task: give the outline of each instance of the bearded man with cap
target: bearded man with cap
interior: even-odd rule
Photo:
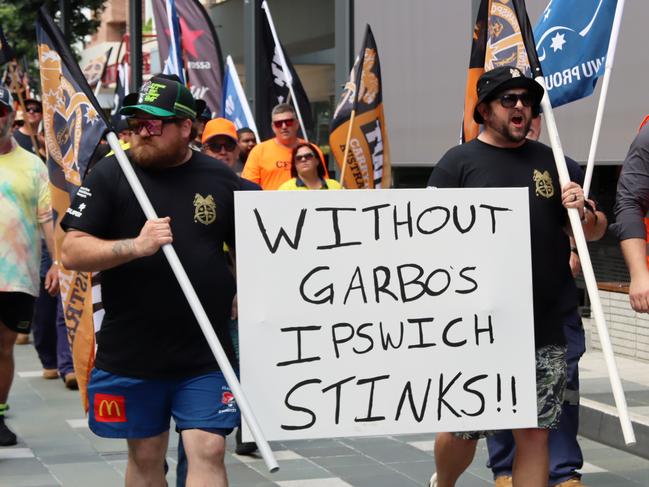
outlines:
[[[437,164],[428,181],[430,187],[450,188],[527,187],[529,196],[536,361],[538,428],[513,430],[516,448],[512,477],[514,487],[546,487],[548,483],[548,431],[558,425],[566,382],[565,339],[562,328],[566,315],[577,307],[577,291],[569,266],[570,246],[568,234],[569,226],[566,208],[575,208],[579,211],[587,237],[595,232],[596,221],[589,212],[584,212],[584,192],[577,183],[571,182],[561,189],[551,147],[526,138],[533,117],[539,114],[543,88],[514,67],[500,67],[484,73],[478,81],[477,90],[478,100],[473,119],[485,128],[475,140],[449,150]],[[438,433],[435,438],[435,454],[436,472],[431,479],[430,486],[452,487],[472,461],[478,439],[494,432]]]
[[[164,464],[171,416],[182,436],[189,461],[188,484],[227,486],[224,462],[225,438],[239,422],[239,412],[231,392],[160,247],[172,243],[200,299],[230,362],[236,362],[227,326],[235,291],[234,280],[222,251],[223,245],[234,246],[234,191],[240,188],[240,179],[225,166],[189,147],[197,104],[187,88],[173,79],[154,77],[143,85],[139,94],[121,109],[132,131],[129,159],[159,218],[147,221],[114,156],[101,160],[86,179],[61,224],[67,232],[62,247],[62,259],[66,268],[82,271],[102,271],[102,291],[105,316],[97,338],[98,350],[88,389],[90,406],[89,425],[95,435],[127,439],[129,451],[125,485],[165,485]]]

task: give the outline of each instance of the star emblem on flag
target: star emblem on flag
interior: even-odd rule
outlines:
[[[183,17],[179,17],[180,29],[182,34],[181,37],[181,43],[183,50],[191,54],[195,60],[198,56],[195,44],[196,40],[205,34],[205,31],[201,29],[192,30]],[[168,29],[164,29],[168,36],[170,32]]]
[[[566,43],[565,36],[565,35],[561,33],[557,33],[552,39],[552,42],[550,47],[553,49],[553,52],[557,52],[557,50],[562,50],[565,43]]]
[[[99,121],[99,116],[95,109],[92,107],[86,107],[86,111],[84,115],[87,123],[91,125]]]

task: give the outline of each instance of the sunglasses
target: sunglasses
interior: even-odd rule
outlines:
[[[0,105],[0,117],[4,117],[8,115],[12,110],[8,107],[4,105]]]
[[[139,135],[142,128],[145,128],[149,136],[159,136],[162,134],[163,124],[172,123],[179,120],[175,118],[167,119],[145,119],[127,118],[127,125],[130,130]]]
[[[303,154],[300,154],[295,156],[295,160],[299,162],[304,161],[309,161],[314,159],[315,155],[312,153],[307,153]]]
[[[229,139],[225,142],[209,141],[206,145],[211,151],[216,153],[220,152],[223,147],[228,152],[232,152],[236,148],[237,144],[234,140]]]
[[[279,120],[275,121],[272,122],[275,128],[282,128],[283,126],[290,127],[295,123],[295,119],[290,118],[292,119]]]
[[[25,108],[26,112],[33,113],[42,113],[42,109],[40,107],[36,106],[31,106],[29,107]]]
[[[517,104],[519,100],[524,107],[530,107],[533,103],[533,96],[529,93],[517,94],[511,93],[502,95],[498,98],[502,107],[507,108],[514,108]]]

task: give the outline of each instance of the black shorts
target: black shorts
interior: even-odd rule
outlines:
[[[0,321],[13,331],[21,333],[28,333],[30,332],[35,300],[34,296],[20,292],[0,292]]]

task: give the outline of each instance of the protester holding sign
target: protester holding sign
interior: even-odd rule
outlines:
[[[228,485],[224,462],[225,438],[239,422],[239,409],[195,318],[160,248],[172,241],[230,362],[236,360],[227,327],[236,285],[223,253],[223,244],[234,245],[234,191],[240,188],[240,181],[231,170],[189,147],[197,103],[187,88],[176,81],[154,76],[142,86],[139,96],[121,108],[132,130],[130,155],[134,169],[156,210],[165,217],[147,221],[114,156],[102,160],[85,180],[61,224],[67,232],[61,252],[65,268],[87,271],[102,271],[102,293],[105,315],[97,340],[98,351],[88,390],[90,404],[89,425],[101,437],[126,438],[129,446],[126,485],[164,485],[164,462],[171,416],[182,435],[189,462],[188,481],[198,485]]]
[[[595,221],[584,209],[583,191],[577,183],[571,182],[559,191],[557,174],[551,149],[545,145],[525,139],[533,117],[539,113],[543,88],[515,67],[499,67],[483,74],[477,84],[477,104],[473,115],[475,122],[484,125],[484,131],[473,141],[450,149],[437,165],[429,180],[429,187],[528,187],[530,213],[535,336],[537,376],[538,428],[512,430],[517,446],[512,479],[515,486],[546,487],[548,480],[548,430],[557,427],[566,381],[565,340],[562,329],[563,317],[577,306],[576,288],[568,265],[570,246],[566,231],[567,219],[565,208],[576,208],[582,217],[584,229],[592,231]],[[478,439],[490,433],[489,432],[439,433],[435,439],[435,460],[437,471],[431,479],[430,486],[451,487],[472,461]]]
[[[304,142],[297,145],[292,153],[291,166],[291,179],[280,186],[279,190],[297,190],[320,189],[342,189],[341,184],[334,180],[325,177],[325,165],[316,147],[312,144]]]
[[[559,426],[556,430],[551,430],[548,437],[549,457],[549,485],[557,487],[582,487],[580,470],[583,465],[583,455],[577,438],[579,425],[579,361],[585,350],[585,334],[579,310],[575,308],[572,312],[567,314],[563,327],[566,340],[567,383]],[[503,431],[486,439],[489,452],[489,465],[494,475],[496,487],[512,487],[512,471],[514,455],[514,440],[510,431]],[[593,201],[592,206],[586,205],[586,210],[595,212],[598,233],[593,240],[597,240],[604,235],[607,225],[606,215],[597,209]],[[577,277],[580,271],[580,260],[572,236],[570,242],[571,249],[569,263],[573,277]],[[566,157],[567,166],[572,180],[583,182],[583,172],[575,160]],[[541,115],[533,119],[527,138],[531,140],[538,140],[541,133]]]

